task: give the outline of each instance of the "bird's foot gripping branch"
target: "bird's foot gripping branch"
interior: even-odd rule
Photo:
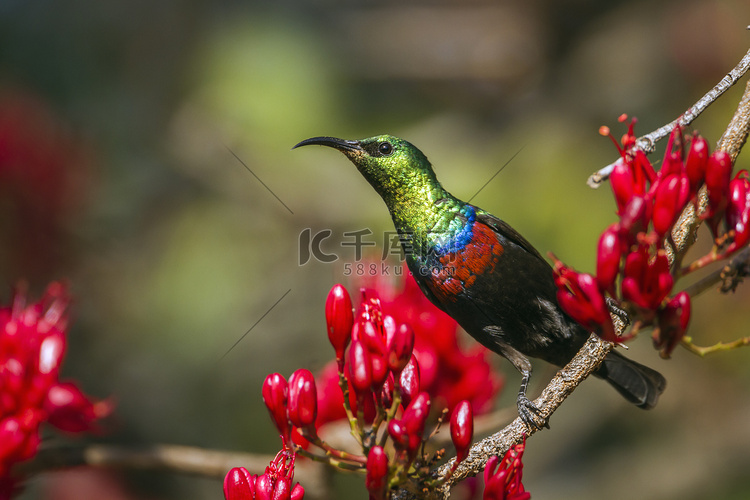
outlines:
[[[228,500],[240,498],[262,498],[259,488],[275,493],[270,480],[260,480],[265,476],[279,476],[284,494],[278,498],[300,499],[304,493],[300,486],[290,487],[295,455],[326,463],[339,469],[361,473],[372,499],[388,498],[395,488],[405,487],[420,495],[443,485],[468,454],[474,431],[473,407],[483,414],[489,410],[502,385],[499,377],[491,372],[484,349],[463,352],[457,345],[455,322],[438,311],[422,297],[414,282],[410,282],[402,293],[383,304],[373,290],[363,290],[361,303],[354,314],[349,293],[340,285],[333,286],[326,303],[328,336],[337,358],[316,380],[310,371],[300,368],[287,379],[277,373],[267,376],[262,389],[263,399],[281,438],[283,448],[276,460],[285,467],[271,465],[264,476],[252,476],[241,468],[231,470],[225,481],[225,495]],[[520,445],[509,450],[506,457],[499,459],[488,475],[487,498],[529,498],[521,483],[521,457],[523,449]],[[439,476],[433,470],[446,451],[430,441],[445,419],[450,419],[450,436],[456,451],[456,458],[448,471]],[[325,440],[325,423],[344,417],[352,439],[349,446],[336,447]]]
[[[669,138],[661,168],[656,171],[644,152],[638,149],[633,131],[635,120],[631,121],[620,145],[605,126],[600,132],[613,139],[621,155],[609,178],[617,205],[619,219],[603,232],[598,242],[596,276],[575,272],[556,259],[554,268],[559,303],[568,314],[607,341],[619,343],[631,338],[646,327],[653,327],[653,343],[666,359],[681,341],[686,344],[685,335],[691,312],[691,298],[688,291],[673,292],[677,280],[714,262],[729,259],[745,247],[750,239],[750,182],[747,170],[741,170],[732,176],[733,161],[725,151],[710,153],[707,141],[698,134],[686,135],[680,126],[675,126]],[[691,219],[707,222],[715,243],[708,253],[687,264],[682,263],[688,246],[679,247],[672,235]],[[616,336],[607,302],[613,300],[631,316],[631,330],[623,336]],[[734,346],[747,344],[735,341]]]

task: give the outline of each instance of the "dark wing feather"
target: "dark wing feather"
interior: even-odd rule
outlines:
[[[535,255],[542,261],[547,262],[534,246],[529,243],[524,237],[508,224],[500,219],[491,214],[485,212],[477,208],[477,220],[484,223],[495,231],[524,249],[529,253]]]

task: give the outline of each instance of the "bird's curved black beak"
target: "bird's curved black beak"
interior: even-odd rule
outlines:
[[[332,137],[322,136],[320,137],[315,137],[304,140],[295,145],[292,149],[294,149],[302,146],[313,145],[318,145],[327,146],[338,150],[344,153],[349,152],[364,152],[359,142],[355,140],[346,140]]]

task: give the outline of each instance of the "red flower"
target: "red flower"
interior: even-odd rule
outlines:
[[[408,405],[411,401],[419,392],[421,385],[420,365],[417,360],[416,356],[412,355],[404,370],[400,373],[399,381],[403,403],[404,405]]]
[[[622,244],[620,236],[620,225],[616,223],[610,226],[601,236],[598,244],[597,253],[597,265],[596,278],[602,290],[612,293],[614,290],[614,286],[619,273],[622,256]]]
[[[394,374],[399,375],[408,363],[411,357],[415,341],[415,337],[413,329],[408,324],[402,324],[400,327],[396,328],[387,340],[388,360],[388,367]]]
[[[306,369],[299,369],[293,373],[289,380],[288,386],[288,401],[287,412],[288,420],[295,426],[301,429],[307,429],[312,427],[313,432],[317,413],[317,398],[315,381],[311,372]]]
[[[415,397],[406,408],[401,419],[394,419],[389,422],[388,432],[394,443],[394,447],[405,456],[405,463],[412,463],[420,446],[422,444],[425,425],[430,411],[431,403],[429,395],[423,391]]]
[[[637,195],[630,198],[620,216],[620,225],[621,237],[626,241],[629,246],[636,242],[639,233],[646,233],[652,217],[653,209],[653,204],[650,195]]]
[[[340,367],[343,367],[345,350],[351,339],[351,332],[353,324],[353,312],[351,299],[346,289],[341,285],[337,283],[330,291],[326,301],[325,312],[328,333],[328,337],[336,352],[336,358]]]
[[[225,477],[223,485],[225,500],[253,500],[255,493],[255,486],[257,479],[257,475],[252,475],[243,467],[235,467],[229,471]]]
[[[690,150],[685,165],[685,170],[689,180],[690,190],[690,197],[693,198],[705,181],[706,170],[709,154],[709,146],[707,141],[702,137],[697,135],[693,137]]]
[[[371,394],[372,376],[372,367],[369,354],[363,341],[355,340],[351,345],[348,353],[347,366],[348,370],[347,377],[351,383],[357,396],[357,400],[363,401],[367,396]]]
[[[54,384],[47,393],[43,406],[48,416],[47,421],[59,429],[67,432],[76,433],[99,430],[98,420],[110,414],[113,409],[112,403],[106,400],[95,402],[90,401],[76,385],[70,382]]]
[[[716,151],[709,157],[706,169],[705,183],[707,188],[708,202],[707,209],[703,217],[708,223],[714,237],[718,237],[718,226],[720,222],[728,203],[730,180],[733,166],[731,158],[728,153],[721,151]]]
[[[224,478],[224,495],[226,500],[302,500],[304,496],[304,488],[298,483],[292,488],[294,469],[294,454],[282,449],[271,462],[262,475],[253,475],[243,467],[237,467],[230,470]]]
[[[288,443],[291,431],[288,421],[287,413],[288,385],[286,379],[280,374],[274,373],[267,376],[262,387],[262,397],[273,422],[280,434],[284,444]]]
[[[10,306],[0,307],[0,485],[0,489],[12,488],[13,479],[10,475],[10,469],[15,463],[29,459],[35,455],[40,442],[39,431],[41,423],[46,422],[63,431],[74,433],[98,429],[96,420],[109,416],[114,406],[108,401],[92,402],[71,382],[59,383],[58,376],[65,351],[67,327],[67,308],[70,301],[66,287],[58,283],[51,283],[39,303],[27,305],[25,291],[16,290]]]
[[[669,232],[683,210],[690,198],[690,181],[685,173],[679,173],[671,174],[662,179],[655,191],[653,215],[652,214],[654,229],[661,239]]]
[[[514,445],[508,450],[502,459],[496,456],[491,457],[488,461],[484,470],[485,488],[483,495],[483,500],[526,500],[531,497],[530,493],[526,492],[522,483],[522,470],[523,468],[522,457],[525,447],[525,437],[524,442],[520,444]]]
[[[369,493],[370,500],[379,500],[385,498],[385,493],[387,484],[386,480],[388,475],[388,457],[382,447],[376,446],[369,451],[366,467],[367,472],[365,481],[365,485]]]
[[[557,295],[558,302],[564,311],[588,330],[596,333],[605,340],[616,343],[616,335],[604,294],[598,283],[590,274],[578,273],[567,267],[560,261],[555,258],[554,271],[555,282],[558,288]]]
[[[451,437],[457,453],[456,460],[454,464],[454,468],[468,456],[468,452],[473,438],[474,425],[472,408],[468,401],[463,401],[457,405],[455,410],[452,415],[450,427]]]
[[[353,343],[360,341],[366,352],[366,361],[369,365],[368,369],[371,389],[375,391],[379,390],[387,377],[389,373],[385,340],[385,333],[384,322],[378,308],[377,318],[381,321],[377,322],[370,320],[365,320],[355,324],[352,333]],[[353,368],[351,364],[349,368]]]

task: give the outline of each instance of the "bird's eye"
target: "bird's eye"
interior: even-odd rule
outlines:
[[[393,148],[390,142],[381,142],[378,146],[378,151],[381,155],[386,156],[390,155],[393,151]]]

